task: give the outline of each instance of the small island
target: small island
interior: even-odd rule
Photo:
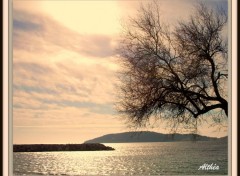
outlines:
[[[102,151],[115,150],[114,148],[98,143],[90,143],[86,144],[87,143],[83,144],[17,144],[13,145],[13,152],[46,152],[63,151]]]

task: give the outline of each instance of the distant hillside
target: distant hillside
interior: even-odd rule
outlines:
[[[216,138],[198,135],[190,134],[173,134],[175,135],[169,134],[164,134],[153,132],[143,131],[145,132],[127,132],[123,133],[111,134],[106,135],[96,138],[95,138],[84,142],[87,143],[116,143],[145,142],[159,142],[188,141],[211,141],[215,140],[220,141],[226,141],[227,143],[227,136],[222,138]]]

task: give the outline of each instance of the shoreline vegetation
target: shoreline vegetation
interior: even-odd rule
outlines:
[[[47,152],[64,151],[102,151],[115,150],[114,148],[98,143],[92,143],[86,144],[87,143],[83,144],[14,144],[13,147],[13,152]]]

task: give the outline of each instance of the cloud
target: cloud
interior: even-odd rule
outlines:
[[[111,120],[114,113],[113,103],[114,101],[114,86],[115,78],[114,73],[117,68],[114,57],[114,37],[105,35],[86,35],[73,31],[62,25],[45,14],[22,10],[14,8],[13,23],[13,109],[14,141],[24,141],[21,136],[27,128],[32,126],[43,127],[40,131],[46,131],[45,126],[56,126],[55,130],[61,130],[65,126],[73,126],[77,125],[82,129],[86,126],[90,129],[95,129],[98,123],[103,129],[109,124],[120,123],[116,120]],[[53,131],[48,132],[53,134]]]
[[[160,14],[161,20],[162,20],[168,24],[173,25],[174,25],[180,20],[184,20],[188,18],[194,11],[194,7],[193,5],[198,2],[202,2],[214,8],[218,6],[223,8],[227,13],[228,5],[228,0],[170,0],[172,1],[166,0],[159,0],[155,1],[159,4],[160,10]],[[141,5],[145,6],[150,3],[151,3],[151,1],[147,1],[141,0],[143,1],[117,1],[118,4],[121,8],[121,13],[122,19],[120,20],[125,21],[129,17],[133,17],[137,15],[138,13],[139,8]]]
[[[16,20],[13,20],[13,28],[17,30],[29,31],[33,31],[40,30],[41,26],[40,25],[35,23],[22,21],[18,20],[14,19]]]
[[[34,73],[37,74],[51,74],[53,71],[54,70],[50,67],[46,65],[34,63],[35,62],[26,62],[28,63],[22,62],[16,62],[12,63],[15,65],[13,65],[14,69],[18,70],[16,69],[28,70],[34,74]]]
[[[22,49],[27,50],[33,52],[38,52],[47,51],[49,54],[50,48],[55,52],[60,50],[61,48],[67,50],[73,51],[86,56],[95,57],[107,57],[115,55],[114,50],[114,37],[103,35],[85,35],[81,34],[77,32],[73,31],[62,25],[58,22],[45,15],[28,12],[14,9],[13,16],[13,39],[14,49]]]
[[[104,66],[100,64],[95,64],[88,66],[85,65],[81,70],[82,65],[75,64],[71,66],[71,64],[63,62],[64,63],[59,63],[51,67],[46,64],[45,65],[36,63],[15,62],[13,66],[13,84],[14,96],[18,96],[21,91],[29,94],[29,98],[34,98],[40,100],[46,104],[55,102],[56,104],[61,105],[77,106],[77,102],[95,102],[99,104],[113,103],[113,97],[112,93],[114,90],[114,75],[113,71]]]

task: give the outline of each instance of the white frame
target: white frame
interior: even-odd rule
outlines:
[[[11,90],[9,85],[11,78],[9,81],[9,76],[11,76],[11,65],[9,65],[9,59],[7,59],[11,57],[11,45],[10,47],[11,41],[11,16],[12,0],[3,0],[3,103],[4,101],[3,108],[3,174],[4,176],[8,175],[12,175],[12,165],[11,167],[12,157],[12,139],[11,118],[8,118],[12,115],[10,107],[11,103]],[[237,48],[237,0],[229,0],[229,9],[231,17],[231,21],[229,26],[229,36],[231,40],[230,45],[231,50],[230,55],[232,57],[232,61],[230,65],[231,73],[230,85],[232,89],[231,90],[229,96],[232,100],[230,104],[231,117],[230,120],[231,128],[229,128],[229,143],[231,147],[229,147],[229,175],[237,175],[237,108]]]

